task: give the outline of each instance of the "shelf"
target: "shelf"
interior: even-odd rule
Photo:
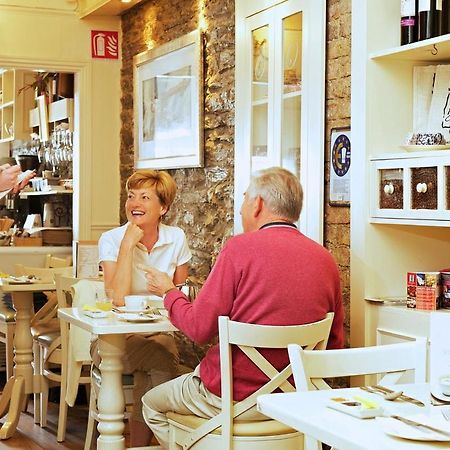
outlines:
[[[282,97],[283,99],[284,100],[293,98],[298,97],[300,97],[302,93],[301,93],[300,89],[299,91],[294,91],[286,93],[284,93]]]
[[[73,116],[73,99],[67,98],[49,104],[49,122],[54,122],[61,121],[67,119],[70,121]]]
[[[51,195],[72,194],[74,190],[66,189],[64,190],[60,190],[40,191],[33,191],[23,192],[25,191],[20,192],[19,197],[19,198],[24,199],[28,198],[30,196],[36,196]]]
[[[410,60],[437,63],[444,60],[450,59],[450,34],[444,35],[406,45],[391,48],[369,54],[369,58],[375,60]]]
[[[373,155],[369,156],[369,160],[373,161],[377,160],[404,159],[412,159],[428,157],[446,157],[450,156],[450,150],[437,150],[435,151],[425,151],[411,152],[399,151],[398,153],[394,152]]]
[[[418,219],[414,219],[386,218],[381,218],[371,217],[369,219],[369,223],[374,224],[399,225],[413,226],[415,227],[419,226],[432,227],[438,227],[449,228],[449,220]]]
[[[268,99],[266,98],[264,99],[263,99],[252,101],[252,106],[259,106],[268,105]]]
[[[5,109],[9,107],[13,107],[14,105],[14,100],[11,100],[11,101],[4,103],[0,105],[0,110]]]

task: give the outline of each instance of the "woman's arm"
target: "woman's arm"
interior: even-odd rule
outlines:
[[[173,278],[173,281],[175,285],[182,284],[187,280],[188,274],[189,265],[190,264],[187,263],[177,266]]]
[[[102,266],[104,273],[104,277],[105,289],[113,289],[113,303],[117,306],[124,306],[124,296],[131,294],[131,287],[133,264],[133,255],[135,247],[142,237],[143,232],[140,228],[133,224],[129,224],[121,243],[118,256],[116,261],[103,261]]]

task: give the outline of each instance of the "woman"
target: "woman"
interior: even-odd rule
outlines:
[[[171,276],[175,285],[184,283],[188,274],[188,265],[191,255],[184,232],[179,228],[162,224],[161,220],[168,211],[175,197],[176,185],[171,176],[165,171],[147,170],[139,170],[129,177],[126,184],[128,196],[125,206],[128,223],[122,226],[104,233],[99,240],[99,257],[104,275],[105,288],[113,290],[113,301],[116,306],[124,306],[124,296],[131,294],[147,293],[147,281],[144,270],[137,269],[142,264],[155,267]],[[141,398],[148,389],[171,379],[175,376],[178,362],[178,354],[173,336],[167,333],[148,335],[137,334],[127,336],[126,350],[124,360],[124,373],[134,373],[134,406],[130,424],[131,446],[144,446],[149,444],[151,434],[142,417]],[[93,354],[94,363],[98,366],[99,360],[96,344]]]

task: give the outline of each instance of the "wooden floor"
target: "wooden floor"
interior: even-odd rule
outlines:
[[[88,412],[88,408],[84,401],[79,402],[80,404],[68,409],[68,416],[66,434],[66,438],[64,442],[60,443],[56,441],[58,410],[59,403],[49,402],[48,413],[48,426],[42,429],[38,424],[34,424],[33,413],[33,402],[31,398],[28,404],[28,409],[26,413],[22,413],[19,422],[16,433],[10,439],[0,441],[0,450],[9,449],[32,450],[79,450],[84,448],[85,435],[86,431]],[[0,372],[0,389],[3,389],[5,381],[4,373]],[[128,435],[126,435],[126,445],[128,445]],[[3,423],[4,419],[0,419],[0,424]]]

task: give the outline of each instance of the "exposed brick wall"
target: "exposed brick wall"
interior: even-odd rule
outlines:
[[[346,310],[346,327],[347,343],[349,334],[350,304],[350,208],[339,206],[329,206],[330,155],[330,137],[332,128],[345,127],[350,127],[351,71],[351,0],[327,0],[327,53],[326,96],[326,135],[325,158],[326,162],[325,173],[325,216],[324,239],[325,245],[335,257],[340,269],[344,303]]]
[[[193,254],[192,271],[201,277],[206,277],[217,254],[225,241],[232,233],[233,224],[234,146],[234,0],[205,0],[205,15],[208,26],[204,36],[205,78],[204,86],[205,100],[205,167],[200,169],[181,169],[170,171],[179,186],[179,193],[166,219],[168,223],[177,223],[186,231]],[[325,193],[325,245],[337,260],[341,273],[347,321],[349,317],[349,306],[350,210],[346,207],[329,206],[329,140],[331,128],[350,126],[350,76],[351,0],[327,0],[327,63],[326,100]],[[129,10],[123,17],[122,23],[123,37],[121,161],[121,177],[123,182],[132,173],[134,159],[133,134],[133,56],[148,49],[146,43],[151,41],[157,46],[198,28],[198,4],[196,0],[150,0]],[[122,207],[125,200],[124,190],[121,199]]]

